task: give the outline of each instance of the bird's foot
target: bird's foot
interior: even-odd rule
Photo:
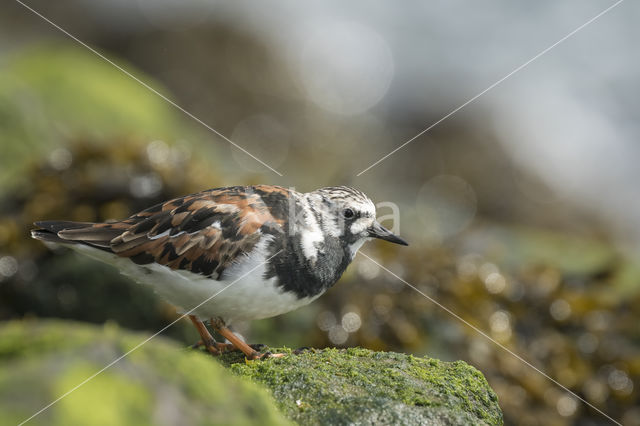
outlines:
[[[215,348],[218,352],[223,353],[234,351],[242,351],[241,349],[230,343],[213,342],[211,345]],[[264,344],[259,343],[257,344],[249,344],[248,346],[255,351],[261,353],[263,350],[269,348]],[[189,347],[192,349],[198,349],[202,347],[206,347],[202,340],[200,340]]]
[[[255,352],[250,355],[252,356],[246,356],[247,361],[248,360],[265,360],[269,358],[281,358],[287,355],[283,353],[272,353],[271,351],[267,351],[265,352]]]
[[[203,346],[213,355],[219,355],[228,352],[235,351],[244,352],[242,349],[237,347],[231,343],[221,343],[213,341],[209,346],[205,345],[201,339],[190,347],[193,349],[198,349]],[[280,358],[285,356],[285,353],[273,353],[269,350],[267,345],[258,343],[259,344],[248,344],[247,346],[253,350],[248,356],[245,352],[246,360],[254,360],[258,359],[263,360],[270,358]],[[296,356],[313,349],[310,347],[301,347],[291,351]]]
[[[210,354],[215,356],[220,355],[221,351],[218,347],[219,343],[218,343],[213,340],[208,340],[204,342],[202,339],[191,346],[191,348],[195,349],[199,349],[200,347],[204,347]]]
[[[246,360],[252,360],[283,357],[287,354],[279,353],[274,354],[269,351],[260,352],[267,347],[262,344],[249,345],[242,340],[237,336],[227,327],[222,319],[218,317],[210,318],[210,323],[215,330],[222,336],[230,342],[229,344],[224,344],[227,350],[239,350],[244,353]]]
[[[222,343],[216,342],[215,345],[216,349],[221,353],[224,353],[237,350],[237,349],[233,344],[229,343]]]

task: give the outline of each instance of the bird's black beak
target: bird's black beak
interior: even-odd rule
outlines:
[[[408,246],[407,242],[401,238],[395,235],[390,231],[385,228],[380,224],[376,221],[369,229],[368,232],[370,237],[376,238],[384,240],[401,245]]]

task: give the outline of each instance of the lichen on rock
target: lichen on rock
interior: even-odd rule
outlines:
[[[301,354],[246,363],[238,353],[225,354],[220,360],[236,374],[264,385],[271,390],[281,410],[291,419],[301,424],[370,424],[499,425],[503,422],[496,395],[480,372],[462,361],[449,363],[436,360],[389,352],[375,352],[359,348],[352,348],[344,350],[330,349],[305,351]],[[278,349],[287,352],[291,350]]]

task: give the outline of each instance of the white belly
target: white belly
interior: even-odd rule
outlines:
[[[225,271],[225,279],[220,281],[182,270],[173,270],[163,265],[156,264],[138,265],[129,260],[101,250],[82,245],[71,246],[78,251],[116,267],[124,274],[137,281],[151,286],[155,292],[177,308],[181,313],[195,315],[203,321],[214,317],[220,317],[228,324],[233,322],[272,317],[294,310],[310,303],[320,295],[300,299],[293,293],[284,291],[276,285],[276,277],[264,281],[266,253],[265,249],[269,240],[265,236],[250,255],[244,257]]]

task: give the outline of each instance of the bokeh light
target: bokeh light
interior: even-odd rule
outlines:
[[[394,62],[389,47],[381,35],[365,25],[354,21],[329,20],[310,23],[301,48],[299,70],[300,79],[309,99],[319,106],[333,113],[345,115],[359,114],[366,111],[378,103],[389,89],[394,72]]]

